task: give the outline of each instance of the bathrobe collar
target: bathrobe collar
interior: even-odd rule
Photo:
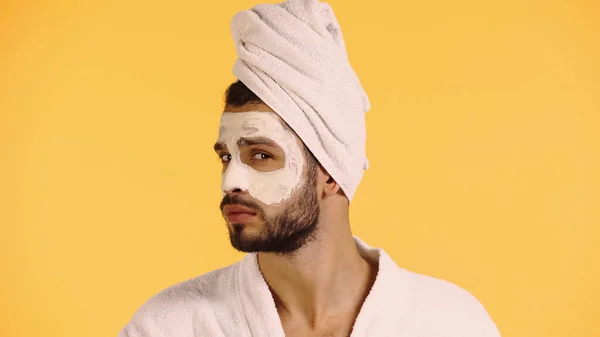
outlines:
[[[401,323],[401,318],[411,306],[407,283],[408,278],[407,271],[398,267],[388,254],[381,248],[372,248],[358,238],[354,237],[357,248],[362,257],[369,261],[378,265],[378,269],[375,281],[359,312],[350,337],[375,336],[380,337],[388,335]],[[257,253],[249,253],[237,264],[236,277],[236,289],[241,310],[246,322],[238,322],[241,327],[244,323],[248,326],[250,336],[273,337],[284,337],[283,329],[272,294],[259,269]]]

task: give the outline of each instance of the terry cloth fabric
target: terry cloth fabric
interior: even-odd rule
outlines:
[[[135,313],[132,319],[120,332],[119,337],[285,337],[273,297],[259,269],[256,253],[251,253],[235,264],[208,273],[170,287],[153,296]],[[355,238],[357,248],[363,258],[378,265],[376,279],[355,321],[351,337],[500,337],[499,331],[485,309],[470,293],[446,281],[408,271],[399,267],[382,248],[372,248],[359,239]]]
[[[370,102],[349,62],[340,26],[330,5],[316,0],[290,0],[279,4],[262,4],[237,13],[231,21],[231,29],[238,57],[233,68],[233,74],[269,106],[290,126],[339,185],[351,201],[363,175],[363,170],[367,170],[365,113],[370,109]]]

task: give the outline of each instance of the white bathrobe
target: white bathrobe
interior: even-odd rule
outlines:
[[[208,273],[170,287],[153,296],[135,313],[132,319],[120,332],[119,337],[283,337],[284,333],[272,295],[259,269],[256,253],[246,255],[240,262]],[[498,329],[482,305],[468,292],[446,281],[408,271],[399,267],[383,249],[370,247],[359,239],[355,238],[358,249],[362,257],[379,265],[375,282],[366,299],[355,322],[351,337],[392,337],[500,337]]]

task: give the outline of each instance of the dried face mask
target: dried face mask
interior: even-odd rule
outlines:
[[[265,204],[270,205],[280,203],[288,199],[296,188],[300,187],[304,161],[302,150],[298,144],[292,132],[286,130],[279,120],[276,114],[272,112],[249,111],[240,113],[224,112],[221,118],[218,141],[226,145],[230,155],[230,159],[226,169],[222,176],[222,188],[223,194],[227,191],[238,189],[246,191],[253,197]],[[267,172],[258,171],[252,167],[242,162],[240,148],[238,143],[241,138],[258,138],[269,138],[284,150],[285,162],[282,168]]]

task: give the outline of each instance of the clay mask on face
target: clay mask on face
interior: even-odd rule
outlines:
[[[284,128],[274,112],[264,112],[250,111],[241,113],[223,112],[221,119],[218,141],[225,144],[231,156],[226,170],[222,175],[222,187],[223,195],[226,191],[236,189],[247,190],[251,196],[266,204],[270,205],[282,202],[288,199],[301,182],[304,161],[302,151],[292,133]],[[285,162],[283,168],[268,172],[258,171],[242,162],[237,141],[243,137],[247,138],[260,137],[269,138],[282,148],[285,156]]]

